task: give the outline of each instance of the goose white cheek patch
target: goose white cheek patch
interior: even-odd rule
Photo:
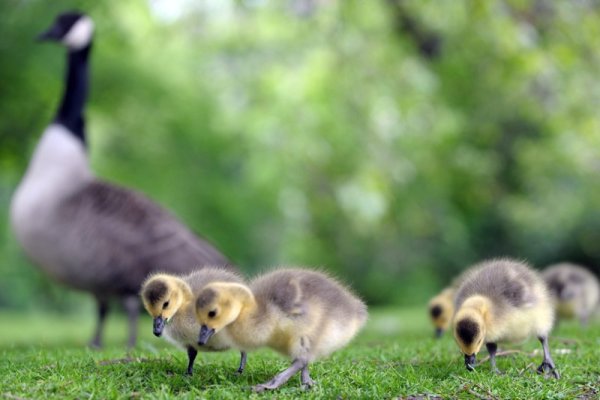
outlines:
[[[64,37],[62,41],[66,46],[73,50],[78,50],[83,48],[89,44],[92,38],[93,33],[94,29],[94,24],[90,17],[85,16],[78,20]]]

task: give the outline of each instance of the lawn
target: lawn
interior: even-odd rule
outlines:
[[[600,391],[600,323],[596,321],[584,331],[575,323],[563,323],[550,339],[551,350],[562,377],[558,380],[538,376],[534,370],[541,361],[540,345],[535,339],[520,345],[506,346],[500,350],[516,350],[498,359],[498,366],[505,374],[497,375],[490,373],[488,362],[483,362],[475,372],[468,372],[452,338],[447,334],[440,340],[435,340],[423,309],[372,309],[368,326],[349,347],[312,366],[311,373],[317,384],[309,392],[299,388],[299,378],[294,378],[279,391],[253,395],[249,390],[250,386],[267,380],[287,366],[287,360],[268,350],[249,354],[248,366],[242,376],[235,375],[239,355],[235,352],[198,355],[194,377],[184,376],[187,358],[185,353],[152,336],[150,319],[144,318],[140,323],[141,337],[137,348],[128,353],[124,347],[126,331],[124,317],[110,317],[106,349],[99,351],[86,348],[85,344],[93,325],[93,317],[84,315],[21,314],[0,312],[3,323],[0,332],[0,397],[11,399],[30,398],[203,398],[210,399],[269,398],[325,398],[329,399],[388,398],[562,398],[598,398]]]

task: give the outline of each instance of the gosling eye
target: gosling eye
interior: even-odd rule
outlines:
[[[216,310],[212,310],[208,312],[208,316],[209,318],[213,318],[215,317],[217,313]]]
[[[162,308],[165,309],[169,306],[169,301],[168,301],[164,302],[164,303]]]

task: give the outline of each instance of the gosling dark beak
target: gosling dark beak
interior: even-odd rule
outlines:
[[[61,33],[60,29],[58,25],[54,25],[46,31],[40,34],[36,37],[37,41],[59,41],[61,38]]]
[[[440,328],[436,328],[435,333],[435,338],[437,339],[441,338],[442,334],[443,336],[444,330]]]
[[[475,369],[476,360],[476,356],[475,354],[469,355],[464,354],[465,365],[468,371],[474,371]]]
[[[215,333],[215,329],[209,329],[206,325],[202,325],[200,330],[198,342],[199,345],[205,345],[213,334]]]
[[[160,316],[153,319],[153,332],[155,336],[160,337],[162,334],[165,324],[165,320]]]

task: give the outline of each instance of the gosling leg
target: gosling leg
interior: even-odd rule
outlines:
[[[243,372],[245,368],[247,360],[247,353],[243,351],[241,351],[240,354],[240,362],[239,367],[236,372],[240,376]]]
[[[538,367],[537,372],[541,374],[545,373],[546,369],[552,372],[553,377],[557,379],[560,378],[560,374],[556,369],[556,367],[551,357],[548,342],[547,336],[542,336],[538,338],[542,344],[544,356],[542,364]]]
[[[301,373],[301,383],[303,387],[303,388],[308,389],[312,387],[315,383],[311,378],[309,374],[308,365],[306,365],[302,368]]]
[[[187,375],[192,376],[193,374],[193,367],[197,354],[198,353],[196,349],[190,346],[187,347],[188,360],[188,364],[186,372]]]
[[[290,367],[278,374],[269,381],[263,384],[255,385],[252,389],[253,391],[258,393],[262,392],[266,390],[270,390],[275,389],[286,383],[289,379],[299,371],[306,367],[308,361],[297,359],[292,362],[292,364]]]
[[[490,362],[491,368],[493,372],[499,374],[501,373],[497,367],[496,364],[496,360],[497,344],[495,343],[486,343],[486,347],[488,351],[490,358]]]

